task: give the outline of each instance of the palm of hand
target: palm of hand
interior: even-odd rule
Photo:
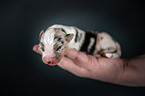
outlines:
[[[111,59],[100,57],[102,58],[97,58],[93,56],[89,55],[86,55],[85,53],[77,51],[71,49],[69,50],[68,51],[65,56],[57,65],[62,68],[78,76],[83,77],[95,79],[103,81],[107,81],[107,82],[109,81],[115,83],[115,80],[117,83],[117,79],[121,74],[122,76],[122,72],[124,65],[123,60],[121,59]],[[36,44],[33,48],[34,51],[40,54],[41,54],[40,49],[39,51],[39,46],[37,45]]]
[[[84,77],[100,80],[104,81],[108,81],[117,80],[118,76],[121,75],[122,72],[121,72],[123,68],[123,60],[121,59],[114,59],[102,58],[104,57],[100,58],[96,58],[93,56],[84,54],[84,53],[73,50],[69,50],[66,55],[67,56],[63,58],[63,60],[57,65],[60,66],[62,68],[67,70],[78,76],[83,77]]]

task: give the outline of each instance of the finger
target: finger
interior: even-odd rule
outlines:
[[[78,56],[79,52],[75,50],[71,49],[69,49],[65,55],[67,55],[65,56],[71,59],[74,59]]]
[[[61,62],[57,64],[58,66],[66,70],[70,71],[74,70],[78,70],[78,66],[74,64],[74,62],[72,60],[65,57],[62,57],[64,58],[60,61]]]
[[[82,68],[74,63],[72,60],[65,57],[62,57],[64,58],[60,61],[61,62],[57,64],[60,68],[64,69],[74,74],[75,75],[83,77],[88,74],[87,73],[88,71],[86,69]]]
[[[72,60],[75,64],[88,70],[91,70],[97,62],[97,60],[94,56],[88,55],[85,54],[85,53],[70,49],[71,50],[68,50],[67,54],[66,52],[66,57]]]
[[[67,51],[69,52],[66,53],[66,57],[67,57],[73,60],[73,61],[80,62],[86,61],[87,62],[88,61],[88,57],[85,53],[71,49]]]
[[[33,46],[33,51],[35,51],[37,53],[41,54],[41,52],[39,48],[39,45],[37,44]]]

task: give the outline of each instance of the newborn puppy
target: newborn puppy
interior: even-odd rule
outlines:
[[[69,48],[85,52],[86,54],[90,54],[95,56],[96,57],[116,58],[119,58],[121,55],[121,51],[119,43],[113,39],[110,35],[104,32],[100,33],[96,32],[86,32],[77,28],[73,26],[72,26],[54,25],[49,27],[44,31],[43,29],[40,33],[40,40],[39,47],[41,51],[42,57],[42,61],[46,64],[53,66],[57,64],[62,58],[65,54],[65,53]]]

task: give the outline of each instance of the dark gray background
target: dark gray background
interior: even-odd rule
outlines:
[[[133,2],[133,0],[75,0],[13,0],[2,0],[0,4],[0,27],[1,31],[0,34],[1,47],[0,79],[0,95],[30,96],[35,95],[46,94],[47,96],[56,95],[64,96],[65,95],[69,96],[72,95],[76,96],[77,95],[81,96],[85,95],[90,96],[145,96],[145,88],[133,88],[110,84],[95,80],[86,79],[77,77],[66,71],[56,66],[52,67],[44,64],[41,60],[41,56],[33,52],[32,48],[34,44],[38,43],[39,32],[44,29],[53,24],[61,24],[77,26],[79,28],[83,30],[105,31],[111,34],[121,44],[123,53],[122,58],[128,58],[136,56],[145,53],[145,37],[144,11],[144,3],[140,0],[137,2]]]

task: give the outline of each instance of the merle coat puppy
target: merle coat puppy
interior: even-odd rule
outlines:
[[[40,41],[39,46],[41,51],[42,57],[42,59],[44,63],[52,66],[57,64],[65,54],[66,51],[70,48],[80,51],[82,51],[88,54],[94,55],[96,57],[116,58],[119,58],[121,55],[121,49],[119,43],[111,37],[108,33],[104,32],[87,32],[77,28],[78,27],[71,26],[57,25],[53,25],[49,27],[44,31],[43,29],[40,33]]]

